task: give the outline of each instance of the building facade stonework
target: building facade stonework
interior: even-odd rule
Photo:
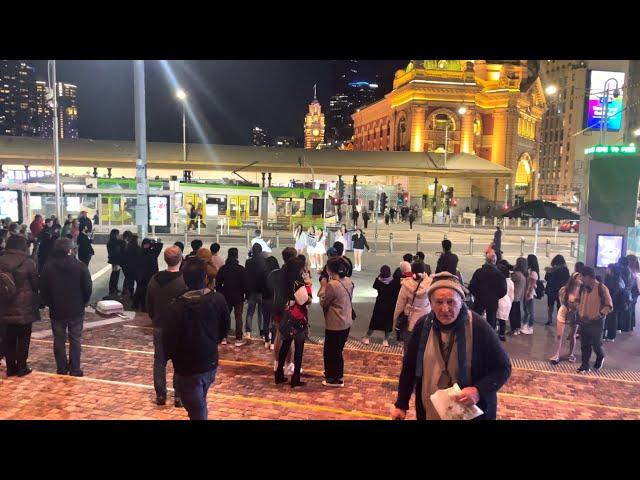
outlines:
[[[531,63],[524,60],[488,61],[483,60],[412,60],[405,69],[396,71],[392,90],[381,100],[354,113],[354,149],[368,151],[383,150],[444,153],[450,154],[469,153],[512,170],[512,177],[508,182],[491,179],[473,179],[465,188],[472,197],[482,198],[497,206],[506,202],[510,205],[537,198],[539,123],[546,109],[545,97],[536,69],[532,75]],[[433,187],[432,179],[407,179],[412,198]]]
[[[314,100],[309,105],[309,111],[305,117],[304,130],[304,147],[307,149],[313,149],[318,148],[318,145],[324,143],[325,129],[325,117],[321,110],[321,106],[316,97],[314,85]]]

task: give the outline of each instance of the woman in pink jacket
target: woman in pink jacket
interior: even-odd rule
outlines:
[[[421,317],[431,312],[431,306],[427,295],[427,291],[431,283],[431,279],[426,274],[426,268],[423,262],[412,262],[411,268],[412,276],[401,280],[401,286],[394,314],[394,328],[400,331],[405,347],[405,351],[414,326]]]

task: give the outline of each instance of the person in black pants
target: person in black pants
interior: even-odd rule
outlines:
[[[499,299],[506,295],[507,291],[506,280],[496,267],[497,260],[495,253],[489,251],[486,256],[486,263],[480,268],[475,271],[469,285],[469,289],[475,298],[473,309],[476,313],[481,315],[486,312],[486,318],[490,325],[495,329],[496,325],[496,316]]]
[[[121,267],[123,260],[124,252],[126,244],[125,244],[124,240],[118,238],[120,233],[118,229],[112,229],[110,233],[110,237],[107,243],[108,263],[112,265],[112,270],[109,281],[109,295],[118,295],[118,285]]]
[[[136,277],[136,262],[140,248],[138,242],[138,236],[127,230],[123,234],[123,239],[126,243],[121,263],[124,278],[123,289],[123,295],[133,299]]]
[[[409,218],[410,228],[411,230],[413,228],[413,224],[416,218],[415,214],[413,210],[411,210],[409,214]]]
[[[235,320],[235,333],[236,339],[235,346],[239,347],[247,344],[243,339],[243,329],[242,314],[244,302],[248,295],[247,282],[245,268],[239,264],[238,257],[238,249],[233,247],[228,250],[228,256],[225,263],[218,272],[216,278],[216,290],[225,297],[230,313],[233,308]]]
[[[15,283],[16,291],[12,298],[3,298],[0,302],[0,326],[4,327],[2,342],[7,368],[7,376],[26,376],[32,371],[27,365],[32,326],[33,322],[40,320],[36,264],[29,255],[26,237],[14,235],[8,238],[5,252],[0,258],[0,270],[4,272],[10,272]]]
[[[52,258],[46,264],[40,277],[40,294],[43,303],[49,306],[52,327],[54,338],[54,354],[57,366],[57,374],[83,377],[83,373],[80,367],[81,343],[85,307],[91,298],[92,288],[91,276],[86,265],[75,258],[73,252],[73,245],[71,239],[63,238],[57,240],[51,254]],[[68,331],[70,347],[68,361],[66,355],[65,346]]]
[[[547,326],[552,325],[552,322],[554,314],[554,306],[558,311],[560,307],[560,301],[558,295],[561,288],[568,282],[570,274],[563,256],[561,255],[556,255],[551,262],[551,267],[545,275],[546,288],[545,289],[547,295],[548,305],[548,320],[546,324]]]
[[[352,219],[354,227],[355,228],[357,228],[358,223],[359,213],[355,208],[352,212]]]
[[[280,332],[282,336],[282,344],[279,351],[275,379],[276,384],[285,383],[287,380],[284,374],[284,365],[292,343],[295,342],[294,363],[294,372],[291,378],[291,387],[304,386],[305,382],[300,381],[301,368],[305,341],[308,331],[308,306],[311,302],[311,289],[310,276],[305,271],[305,260],[303,255],[288,260],[284,268],[281,287],[287,298],[287,304],[280,325]]]
[[[323,385],[329,387],[344,387],[344,361],[342,353],[347,340],[353,320],[352,297],[354,287],[351,279],[346,276],[346,263],[339,258],[331,258],[327,263],[327,269],[331,280],[321,279],[321,288],[318,293],[325,318],[325,338],[323,352],[325,371],[325,378]]]
[[[142,311],[146,312],[146,297],[148,285],[152,277],[159,271],[158,258],[163,248],[162,242],[156,242],[150,239],[145,238],[138,253],[136,265],[136,290],[134,296],[134,303]]]
[[[273,306],[274,286],[269,283],[268,278],[270,273],[280,270],[279,264],[277,260],[274,256],[269,256],[266,260],[267,272],[268,270],[267,280],[265,283],[265,289],[262,302],[262,312],[263,318],[262,322],[263,334],[265,342],[265,349],[269,349],[275,342],[275,330],[272,326],[272,312]]]
[[[370,217],[370,216],[369,212],[365,210],[362,215],[364,226],[365,230],[367,228]]]

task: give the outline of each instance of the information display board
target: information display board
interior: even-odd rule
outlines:
[[[148,196],[149,216],[149,226],[158,226],[165,227],[169,225],[169,197],[165,196]]]
[[[602,235],[597,235],[596,244],[596,267],[601,268],[605,268],[610,264],[616,264],[623,254],[623,247],[624,239],[623,235]]]
[[[14,222],[21,222],[20,213],[20,208],[18,196],[18,192],[14,190],[0,190],[0,218],[4,219],[8,217]]]

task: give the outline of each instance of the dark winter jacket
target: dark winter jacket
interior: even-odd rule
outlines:
[[[501,250],[501,247],[502,231],[500,230],[496,230],[494,234],[493,243],[495,251],[497,255]]]
[[[44,227],[39,236],[38,258],[38,262],[39,266],[43,266],[45,264],[52,249],[55,241],[53,234],[53,230],[49,227]]]
[[[95,253],[92,247],[91,242],[87,235],[81,232],[78,236],[77,242],[78,246],[78,259],[86,263],[88,263],[91,259],[91,258]]]
[[[480,395],[480,399],[477,405],[484,413],[476,419],[496,420],[497,402],[497,392],[506,382],[510,376],[512,367],[509,357],[492,328],[482,317],[472,311],[472,341],[471,378],[464,384],[458,385],[462,389],[468,386],[476,387]],[[418,420],[423,420],[427,417],[422,401],[422,376],[416,377],[416,369],[421,341],[428,340],[428,335],[422,340],[422,333],[425,326],[429,329],[434,314],[432,313],[418,320],[413,330],[404,359],[399,381],[397,400],[395,406],[404,410],[408,410],[410,397],[415,390],[416,400],[416,415]]]
[[[266,258],[262,255],[256,255],[246,260],[245,267],[246,283],[246,287],[249,294],[254,293],[265,293],[266,288],[267,276],[269,272],[266,262]]]
[[[229,311],[223,296],[208,289],[204,290],[188,291],[173,301],[161,316],[162,332],[162,341],[167,358],[171,359],[176,373],[183,375],[190,375],[207,372],[218,367],[218,344],[221,339],[226,336],[230,323]]]
[[[86,228],[87,233],[92,231],[92,224],[91,220],[87,217],[83,216],[78,219],[78,221],[80,232],[84,232]]]
[[[613,305],[613,311],[623,311],[627,309],[629,297],[625,288],[625,284],[621,277],[616,275],[605,275],[604,284],[607,288],[611,297]]]
[[[108,259],[108,263],[112,265],[122,265],[124,258],[125,249],[126,245],[125,241],[120,239],[110,239],[107,244]]]
[[[239,264],[238,260],[233,258],[228,258],[220,269],[216,278],[216,290],[223,295],[229,305],[236,305],[243,302],[247,295],[246,277],[245,268]]]
[[[136,266],[136,278],[138,282],[146,285],[159,270],[158,263],[158,258],[164,245],[160,242],[152,244],[147,248],[140,248],[137,259]]]
[[[183,294],[188,290],[181,272],[170,272],[165,270],[157,273],[153,276],[148,285],[145,306],[155,328],[160,326],[160,318],[162,313],[166,310],[173,300]]]
[[[570,273],[566,265],[562,265],[551,268],[545,275],[546,288],[545,289],[546,294],[551,298],[556,298],[558,295],[561,288],[566,285],[570,277]]]
[[[125,275],[134,275],[136,270],[137,261],[139,254],[140,246],[137,244],[131,243],[126,244],[124,254],[122,260],[121,266]]]
[[[27,252],[11,249],[6,249],[0,259],[0,271],[7,272],[11,272],[17,289],[16,296],[7,302],[0,301],[0,325],[25,325],[40,320],[38,290],[38,282],[35,262],[30,257]]]
[[[483,266],[475,271],[469,284],[469,289],[474,296],[476,306],[497,308],[498,304],[498,300],[506,295],[507,291],[506,279],[498,269],[492,264],[485,263]]]
[[[443,252],[438,259],[435,274],[445,271],[449,272],[453,275],[457,275],[457,268],[459,259],[457,255],[450,252]]]
[[[92,283],[91,276],[87,267],[84,263],[65,253],[55,251],[47,262],[41,274],[39,284],[42,303],[49,306],[51,319],[70,319],[83,316],[85,308],[91,297],[92,289]]]
[[[378,276],[374,282],[373,287],[377,292],[377,296],[371,319],[369,326],[369,330],[374,330],[390,332],[393,327],[393,317],[401,284],[399,280],[389,277],[390,283],[385,283]]]
[[[271,271],[267,277],[267,281],[269,292],[267,294],[271,302],[271,312],[272,316],[282,316],[287,301],[286,292],[283,291],[282,286],[282,278],[284,266],[282,268]]]
[[[353,235],[352,237],[352,241],[353,249],[363,249],[366,247],[367,250],[371,250],[364,235],[356,236],[358,235]]]

